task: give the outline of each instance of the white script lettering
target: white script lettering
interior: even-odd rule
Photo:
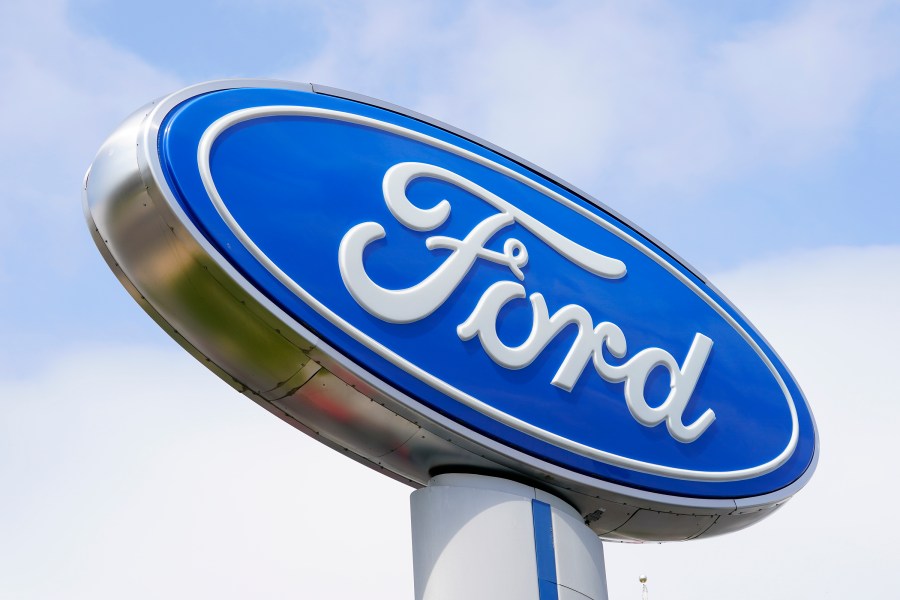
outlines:
[[[627,273],[624,262],[585,249],[493,193],[451,171],[429,164],[409,162],[392,166],[384,176],[382,190],[388,209],[401,224],[415,231],[432,231],[445,222],[452,210],[446,198],[427,210],[410,203],[405,191],[412,180],[423,177],[445,181],[463,189],[501,211],[481,221],[461,240],[444,236],[432,236],[426,239],[427,249],[451,249],[451,253],[438,268],[421,282],[406,289],[394,290],[381,287],[370,278],[362,261],[365,247],[386,235],[382,224],[367,221],[350,229],[341,240],[338,259],[343,283],[357,303],[373,316],[391,323],[403,324],[418,321],[433,313],[447,300],[479,258],[507,266],[517,279],[524,282],[528,254],[523,242],[511,237],[505,240],[502,253],[484,247],[501,230],[516,222],[578,266],[597,276],[616,280]],[[550,315],[542,293],[529,295],[533,316],[532,330],[524,343],[512,348],[501,341],[496,331],[497,314],[510,300],[526,298],[525,287],[515,281],[500,281],[490,286],[467,319],[457,329],[458,337],[465,342],[477,336],[484,350],[494,362],[508,369],[526,368],[561,331],[572,324],[577,327],[576,339],[550,384],[571,392],[590,361],[601,378],[612,383],[624,382],[624,396],[629,411],[638,422],[649,427],[665,422],[671,437],[684,443],[695,441],[716,419],[710,408],[690,425],[684,425],[682,417],[711,351],[713,340],[697,332],[681,366],[668,351],[653,347],[642,350],[620,365],[610,365],[603,357],[603,347],[615,358],[624,358],[627,352],[626,336],[617,325],[606,321],[595,326],[587,309],[571,303]],[[671,388],[661,404],[654,407],[647,403],[645,388],[648,377],[658,366],[667,369]]]

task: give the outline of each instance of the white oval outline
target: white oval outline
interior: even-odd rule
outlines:
[[[799,436],[799,424],[794,400],[777,370],[759,346],[740,324],[691,280],[639,241],[573,201],[517,172],[473,152],[413,130],[360,115],[323,108],[283,105],[269,105],[236,110],[217,119],[204,132],[198,145],[197,158],[199,173],[206,192],[221,218],[249,252],[275,277],[305,303],[356,341],[436,390],[497,421],[545,442],[590,459],[648,474],[692,481],[738,481],[761,476],[776,469],[788,460],[796,448]],[[279,268],[251,239],[232,216],[218,192],[211,175],[210,156],[213,143],[226,129],[250,120],[277,116],[313,117],[350,123],[378,129],[430,145],[481,165],[513,179],[558,202],[632,245],[665,269],[700,297],[737,331],[763,361],[777,381],[789,406],[792,423],[791,437],[786,447],[774,458],[756,467],[727,471],[701,471],[665,466],[629,458],[594,448],[543,429],[499,410],[462,391],[422,369],[357,329],[316,299]]]

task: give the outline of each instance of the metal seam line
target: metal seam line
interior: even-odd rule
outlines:
[[[535,553],[537,569],[538,589],[539,600],[559,600],[557,583],[556,562],[554,544],[551,505],[532,498],[532,509]]]

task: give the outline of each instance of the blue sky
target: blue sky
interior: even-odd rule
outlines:
[[[311,81],[368,94],[439,118],[498,144],[569,180],[643,227],[712,278],[762,330],[801,379],[823,430],[823,465],[810,486],[767,523],[716,542],[607,550],[611,591],[637,596],[636,570],[645,570],[668,598],[696,596],[777,597],[874,594],[871,569],[890,570],[888,541],[900,531],[876,510],[825,536],[865,496],[896,497],[898,484],[879,478],[897,452],[886,443],[900,416],[890,385],[900,318],[900,3],[896,2],[609,2],[195,2],[7,1],[0,5],[0,216],[0,476],[12,492],[0,496],[0,597],[120,597],[128,582],[154,580],[147,597],[168,580],[189,594],[244,597],[265,577],[264,597],[287,597],[298,589],[314,590],[338,570],[326,557],[337,546],[374,581],[370,597],[411,596],[405,488],[377,478],[287,429],[198,367],[147,318],[113,278],[91,242],[81,212],[80,181],[100,143],[126,115],[152,99],[201,80],[241,76]],[[302,516],[354,510],[353,495],[366,496],[383,515],[331,530]],[[722,555],[760,561],[772,558],[737,589],[719,588],[747,575],[728,569]],[[292,578],[265,573],[266,565],[295,568],[299,556],[311,567]],[[214,587],[219,565],[227,565],[229,586]],[[221,522],[237,528],[231,550]],[[260,496],[232,485],[239,474]],[[298,498],[272,511],[273,496]],[[300,482],[283,478],[295,465]],[[867,486],[854,494],[842,481]],[[329,486],[304,487],[317,478]]]

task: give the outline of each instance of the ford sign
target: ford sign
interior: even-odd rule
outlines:
[[[814,471],[818,440],[810,409],[792,376],[760,334],[703,277],[642,231],[582,192],[484,141],[404,109],[329,88],[259,81],[226,81],[189,88],[137,112],[105,143],[86,178],[85,211],[99,247],[126,287],[159,324],[201,361],[245,394],[296,427],[368,465],[416,487],[441,472],[492,472],[541,486],[573,503],[598,535],[612,539],[659,540],[696,538],[739,529],[766,515],[796,492]]]

